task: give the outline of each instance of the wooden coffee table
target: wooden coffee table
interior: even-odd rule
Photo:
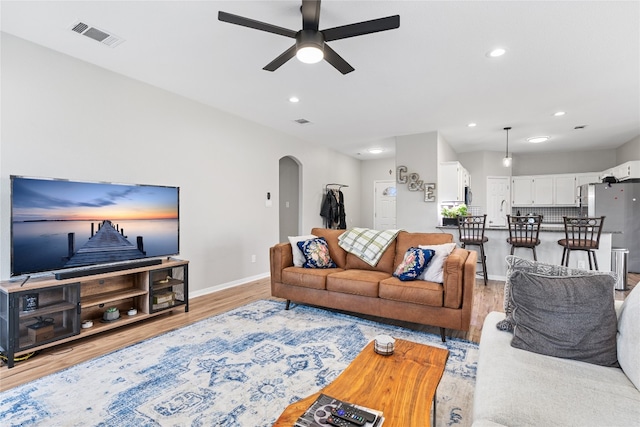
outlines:
[[[374,352],[374,341],[370,342],[342,373],[330,384],[318,392],[288,406],[275,423],[273,427],[292,427],[295,422],[311,405],[321,393],[354,404],[382,411],[385,418],[383,427],[395,427],[428,426],[430,409],[433,401],[433,425],[435,425],[435,396],[437,387],[442,377],[449,352],[445,349],[416,343],[396,338],[394,353],[387,357]]]

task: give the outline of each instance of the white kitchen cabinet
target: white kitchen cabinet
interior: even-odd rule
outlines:
[[[533,179],[533,193],[534,197],[533,202],[534,205],[545,206],[552,206],[554,203],[554,176],[535,176]]]
[[[600,173],[598,183],[603,177],[613,176],[619,180],[622,181],[630,179],[636,179],[640,178],[640,160],[636,160],[634,161],[630,161],[606,170]]]
[[[512,206],[530,206],[534,204],[533,187],[533,177],[529,176],[520,176],[516,177],[512,177]]]
[[[588,173],[576,174],[576,187],[578,188],[582,186],[582,185],[594,183],[600,183],[601,181],[600,174],[595,172],[591,172],[593,173]]]
[[[440,169],[438,174],[439,198],[442,202],[465,202],[465,187],[470,186],[470,175],[468,172],[459,162],[455,161],[456,162],[444,162],[440,163]]]
[[[640,178],[640,161],[630,161],[615,167],[613,175],[619,180],[622,181],[629,179]]]
[[[554,177],[554,197],[553,204],[557,206],[575,206],[577,198],[576,175],[564,175],[558,175]]]
[[[562,175],[541,175],[512,177],[512,206],[574,206],[576,202],[576,177],[572,174],[564,174]]]

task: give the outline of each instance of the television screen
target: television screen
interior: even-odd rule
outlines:
[[[11,276],[129,261],[144,258],[174,255],[179,254],[179,187],[119,184],[96,182],[80,182],[58,179],[46,179],[11,176]]]

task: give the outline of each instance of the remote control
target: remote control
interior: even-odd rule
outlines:
[[[353,427],[356,425],[346,420],[333,415],[329,415],[326,419],[327,422],[332,425],[338,427]]]
[[[340,403],[340,404],[332,409],[331,413],[333,415],[351,422],[352,423],[361,426],[368,422],[373,422],[375,419],[375,415],[359,409],[353,406],[344,403]]]

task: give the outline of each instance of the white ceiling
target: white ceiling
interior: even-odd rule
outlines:
[[[394,155],[394,137],[438,130],[457,153],[505,149],[505,125],[513,128],[509,135],[510,150],[516,153],[585,150],[616,148],[640,134],[640,1],[322,1],[320,29],[400,14],[400,29],[329,42],[330,46],[356,69],[345,76],[325,62],[309,66],[292,59],[273,73],[261,68],[293,44],[293,39],[217,21],[218,10],[296,30],[301,29],[300,1],[0,1],[2,31],[298,137],[362,159],[375,157],[365,151],[373,146],[387,149],[383,156]],[[126,40],[115,49],[70,31],[70,25],[79,20]],[[498,45],[508,50],[502,58],[490,59],[484,54]],[[536,145],[524,142],[527,137],[549,134],[551,141]],[[287,100],[293,94],[301,99],[296,105]],[[301,125],[294,121],[303,117],[312,123]],[[566,111],[565,117],[552,116],[558,110]],[[469,122],[477,122],[476,128],[466,127]],[[577,125],[587,125],[584,130],[574,130]]]

